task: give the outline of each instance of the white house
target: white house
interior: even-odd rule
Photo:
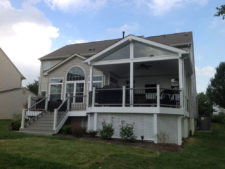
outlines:
[[[39,87],[39,94],[45,96],[34,105],[30,104],[30,109],[23,111],[23,118],[29,118],[29,123],[27,124],[22,120],[21,129],[25,132],[57,133],[68,118],[79,126],[87,128],[87,130],[101,130],[103,120],[104,122],[113,124],[114,132],[113,138],[119,138],[119,130],[122,121],[134,124],[135,135],[139,140],[143,135],[145,140],[159,142],[174,143],[180,145],[182,144],[182,138],[186,138],[189,134],[194,132],[194,120],[197,114],[196,109],[196,88],[194,56],[192,32],[179,33],[166,35],[147,37],[143,37],[131,35],[118,39],[68,45],[40,58],[41,64]],[[38,109],[41,113],[39,118],[29,117],[26,112],[34,112]]]

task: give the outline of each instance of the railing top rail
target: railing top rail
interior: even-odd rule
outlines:
[[[34,104],[29,108],[27,109],[29,110],[33,108],[33,107],[37,105],[49,97],[45,97],[43,98]]]
[[[57,109],[58,112],[60,109],[65,103],[69,98],[68,96],[59,106]]]

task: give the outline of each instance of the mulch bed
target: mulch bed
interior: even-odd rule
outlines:
[[[152,142],[148,141],[141,141],[137,140],[134,142],[125,142],[120,139],[117,139],[105,140],[98,137],[87,137],[87,136],[79,138],[75,137],[71,135],[58,134],[55,136],[61,136],[69,138],[75,138],[81,140],[94,141],[98,142],[102,142],[106,143],[119,145],[130,146],[137,147],[154,151],[163,152],[178,152],[183,151],[183,147],[175,144],[166,144],[160,143],[156,144]]]

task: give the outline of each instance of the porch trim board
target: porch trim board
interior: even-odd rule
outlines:
[[[102,113],[133,113],[137,114],[141,113],[152,114],[162,114],[179,115],[184,115],[183,110],[182,108],[169,108],[159,107],[161,108],[155,107],[88,107],[86,113],[91,113],[95,112]]]

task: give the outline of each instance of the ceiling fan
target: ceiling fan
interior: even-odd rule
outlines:
[[[143,69],[147,70],[152,67],[152,65],[148,65],[144,63],[142,63],[136,68],[139,69]]]

